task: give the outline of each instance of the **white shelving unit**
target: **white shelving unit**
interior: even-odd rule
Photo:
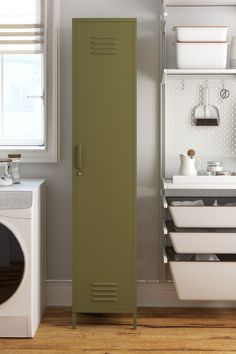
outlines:
[[[167,68],[167,49],[171,49],[167,47],[166,34],[166,30],[172,31],[167,24],[168,20],[168,10],[172,7],[171,11],[182,7],[186,8],[197,7],[211,7],[208,9],[204,9],[204,13],[208,11],[212,11],[211,8],[220,7],[220,16],[222,17],[223,8],[234,7],[233,10],[227,8],[227,17],[230,13],[230,22],[234,32],[231,31],[230,36],[236,35],[236,28],[234,18],[231,13],[236,13],[236,0],[161,0],[161,4],[160,8],[161,14],[160,38],[161,42],[160,61],[161,93],[161,134],[160,138],[161,144],[161,177],[170,177],[165,172],[165,141],[166,113],[165,104],[167,95],[174,92],[173,103],[169,99],[168,107],[173,106],[172,113],[168,112],[168,114],[173,114],[181,110],[182,115],[189,111],[190,105],[197,106],[203,99],[199,96],[195,101],[194,96],[194,91],[196,96],[196,85],[203,85],[203,82],[212,82],[212,88],[210,87],[211,92],[219,91],[219,82],[221,82],[222,88],[227,80],[234,80],[230,82],[234,82],[231,86],[231,98],[235,94],[236,86],[236,69],[227,68],[225,69],[185,69]],[[223,104],[223,99],[220,103],[220,112],[228,122],[227,126],[223,129],[223,125],[218,129],[217,136],[217,142],[225,141],[222,151],[223,157],[236,156],[236,149],[234,149],[234,143],[236,147],[236,136],[234,142],[232,139],[235,130],[234,123],[234,105],[231,100],[231,105]],[[207,152],[210,152],[210,158],[213,160],[216,156],[220,158],[219,149],[215,151],[215,156],[212,148],[213,144],[213,138],[208,136],[201,128],[197,130],[202,133],[201,140],[203,142],[200,147],[202,151],[204,141],[208,142]],[[186,87],[186,92],[189,91],[190,100],[187,93],[184,104],[188,104],[188,107],[185,111],[181,106],[183,99],[181,92],[177,92],[175,87],[169,87],[169,92],[167,84],[169,80],[174,85],[174,80],[179,80],[178,86]],[[190,125],[182,124],[181,129],[177,123],[180,118],[180,114],[175,117],[175,122],[173,119],[173,131],[171,135],[178,134],[178,128],[186,132],[185,136],[190,136],[193,132]],[[176,19],[176,23],[171,23],[172,27],[176,25],[185,25],[185,23],[179,23],[179,18],[172,13],[172,21]],[[212,104],[219,105],[215,98],[212,103],[212,95],[209,96]],[[202,19],[200,18],[198,23],[193,25],[202,25]],[[224,25],[228,25],[226,17],[224,20]],[[231,146],[229,146],[227,139],[231,139]],[[211,17],[206,15],[203,21]],[[198,79],[198,82],[195,86],[194,84]],[[169,120],[168,125],[172,124]],[[173,51],[170,56],[173,57]]]
[[[221,84],[227,82],[231,89],[231,94],[234,95],[236,69],[183,69],[167,68],[166,61],[167,54],[166,35],[169,8],[173,8],[186,7],[189,12],[191,7],[204,7],[204,12],[217,7],[227,8],[226,13],[232,15],[232,11],[228,7],[236,6],[236,0],[161,0],[161,31],[160,35],[161,41],[161,129],[161,183],[162,205],[161,214],[163,229],[161,237],[161,246],[163,250],[163,257],[164,263],[168,263],[176,288],[179,298],[183,300],[205,300],[209,301],[220,300],[236,300],[236,285],[233,280],[236,273],[236,183],[210,183],[206,182],[200,183],[174,183],[166,171],[166,149],[165,141],[166,131],[173,123],[172,133],[176,135],[182,130],[176,125],[186,112],[181,105],[186,101],[189,105],[188,111],[195,101],[194,93],[198,92],[193,80],[197,80],[197,86],[200,80],[213,80],[211,90],[216,92]],[[233,107],[236,106],[236,94],[235,97],[235,104],[228,107],[221,107],[222,113],[230,122],[224,121],[226,128],[222,130],[222,137],[228,138],[227,132],[234,131],[235,112]],[[172,121],[166,120],[165,103],[167,99],[166,95],[175,91],[179,90],[173,99],[167,101],[170,106],[172,102],[173,109],[168,112],[173,115],[179,108],[181,113],[174,116]],[[195,201],[200,199],[205,202],[201,206],[193,205],[172,205],[172,201]],[[233,157],[232,151],[236,152],[236,140],[229,142],[221,149]],[[177,84],[173,84],[169,91],[165,89],[168,81],[176,79]],[[163,267],[162,278],[168,280],[168,267]],[[184,250],[185,255],[178,255],[179,250]],[[199,133],[205,135],[204,130],[197,128]],[[172,166],[173,161],[168,157],[168,163]],[[191,94],[191,102],[186,96]],[[176,160],[181,150],[176,152]],[[193,255],[201,252],[201,257]],[[209,253],[213,253],[211,262]],[[189,131],[193,128],[188,124]],[[229,137],[234,139],[234,133]],[[236,154],[235,155],[235,170],[236,168]],[[186,84],[186,92],[183,91]],[[181,147],[181,137],[179,141]]]
[[[172,12],[174,7],[177,10],[182,8],[189,9],[192,11],[198,11],[198,9],[195,10],[190,8],[205,8],[206,6],[205,12],[209,11],[209,15],[199,19],[199,25],[206,25],[206,21],[208,21],[208,24],[212,24],[212,15],[211,13],[215,7],[216,8],[223,7],[218,12],[219,17],[214,25],[218,24],[222,26],[222,23],[218,23],[218,21],[222,21],[221,16],[221,10],[222,12],[224,7],[227,11],[232,13],[232,7],[235,8],[236,4],[236,0],[160,0],[161,24],[161,71],[167,68],[166,63],[166,53],[167,49],[166,36],[166,30],[168,19],[168,11],[171,10]],[[224,70],[216,70],[216,74],[235,74],[234,70],[230,72],[231,69]],[[203,70],[198,73],[209,74],[214,74],[214,70],[209,70],[209,72]],[[191,72],[194,74],[198,74],[197,70],[192,70],[188,73],[183,70],[182,74],[190,74]],[[179,18],[180,12],[176,17],[176,24],[179,25]],[[188,21],[182,25],[189,25]],[[174,69],[173,67],[168,70]],[[198,25],[195,22],[194,25]]]

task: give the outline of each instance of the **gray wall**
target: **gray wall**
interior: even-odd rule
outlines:
[[[29,164],[23,166],[23,176],[33,178],[42,177],[46,178],[48,187],[47,210],[47,279],[71,279],[71,199],[72,195],[71,184],[71,136],[72,116],[71,101],[72,93],[71,88],[72,84],[71,69],[71,17],[138,17],[138,113],[137,119],[138,133],[138,279],[158,279],[158,254],[159,250],[158,227],[159,202],[158,197],[159,193],[158,186],[158,104],[158,41],[159,37],[158,30],[158,0],[60,0],[60,37],[61,47],[60,51],[61,67],[60,71],[61,81],[61,95],[60,99],[61,111],[61,161],[56,164]]]

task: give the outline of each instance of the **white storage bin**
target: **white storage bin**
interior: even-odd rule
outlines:
[[[222,69],[226,68],[227,60],[227,53],[228,43],[182,43],[178,42],[180,43],[176,43],[176,48],[177,68],[182,69]]]
[[[236,301],[236,284],[235,280],[236,274],[236,262],[232,261],[228,262],[221,261],[217,262],[206,262],[192,261],[188,262],[178,261],[169,261],[171,272],[178,296],[180,300],[194,300],[217,301]]]
[[[169,232],[169,236],[172,244],[176,253],[220,253],[225,254],[236,253],[236,232],[222,232],[224,231],[216,232],[190,232]]]
[[[177,227],[190,228],[236,228],[236,206],[168,206],[174,223]]]
[[[216,254],[218,261],[189,261],[189,256],[186,254],[186,261],[184,260],[184,255],[177,255],[175,253],[172,248],[163,249],[163,257],[164,263],[168,263],[177,292],[177,294],[180,300],[192,300],[197,301],[201,300],[206,301],[236,301],[236,283],[234,280],[236,276],[236,255],[228,255]],[[181,261],[175,260],[176,255]]]
[[[215,253],[226,254],[236,253],[236,229],[200,229],[176,228],[172,221],[168,221],[162,220],[162,231],[163,235],[169,235],[170,240],[175,252],[177,253],[194,254],[198,253],[203,254]]]
[[[181,228],[236,228],[236,201],[235,197],[214,198],[212,197],[205,198],[187,197],[175,197],[173,198],[162,196],[162,202],[164,208],[168,208],[174,223],[176,227]],[[172,206],[173,202],[181,204]],[[183,204],[186,202],[188,205]],[[194,205],[197,203],[199,205]]]
[[[227,26],[177,26],[173,28],[176,32],[176,40],[179,42],[226,42],[227,38],[227,34],[228,28]]]

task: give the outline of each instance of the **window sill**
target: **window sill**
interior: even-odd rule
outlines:
[[[1,155],[1,151],[30,151],[28,152],[37,151],[46,151],[46,150],[45,146],[19,146],[15,145],[11,146],[7,146],[5,145],[0,147],[0,153]]]
[[[31,146],[21,147],[23,146],[18,146],[9,147],[11,146],[0,147],[0,158],[3,158],[7,157],[8,153],[14,153],[12,152],[21,153],[22,157],[21,161],[24,163],[54,163],[58,162],[58,159],[57,146],[51,146],[48,150],[44,147],[35,146],[35,147]]]

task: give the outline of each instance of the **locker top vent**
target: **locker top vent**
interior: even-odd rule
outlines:
[[[91,54],[94,55],[117,55],[119,51],[119,41],[117,36],[91,36],[90,45]]]

